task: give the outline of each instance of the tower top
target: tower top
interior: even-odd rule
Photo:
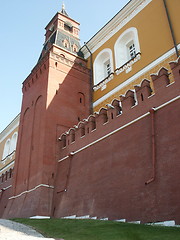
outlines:
[[[60,12],[62,14],[68,17],[68,15],[65,9],[65,5],[63,1],[62,6],[62,8]]]
[[[80,50],[79,28],[80,24],[73,19],[69,17],[65,9],[65,5],[64,2],[63,2],[61,11],[57,12],[55,16],[54,16],[45,28],[46,31],[45,36],[45,41],[43,49],[40,56],[39,60],[41,60],[44,55],[50,50],[52,46],[56,46],[57,48],[61,48],[61,50],[68,52],[77,56],[83,57],[82,52],[78,51]]]

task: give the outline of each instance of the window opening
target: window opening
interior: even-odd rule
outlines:
[[[128,51],[128,55],[130,59],[134,58],[136,56],[136,52],[135,45],[133,41],[132,41],[128,44],[127,45]]]
[[[73,29],[71,28],[73,27],[67,24],[64,24],[64,29],[67,31],[72,32]]]
[[[144,101],[144,98],[142,92],[141,95],[141,100]]]
[[[85,128],[83,126],[81,129],[81,137],[84,136],[85,136]]]
[[[64,41],[63,39],[63,43],[65,48],[69,48],[69,42],[66,38]]]
[[[111,67],[110,60],[109,60],[105,62],[104,65],[105,73],[105,77],[109,76],[111,72]]]

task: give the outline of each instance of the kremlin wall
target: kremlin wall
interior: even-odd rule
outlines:
[[[74,216],[81,217],[86,216],[112,220],[125,219],[130,222],[137,221],[144,223],[168,221],[173,220],[176,224],[180,224],[180,202],[179,179],[180,165],[179,159],[180,153],[180,106],[180,60],[179,55],[180,41],[177,6],[180,2],[167,0],[132,0],[122,9],[96,34],[81,48],[79,42],[79,23],[69,17],[63,4],[61,11],[56,13],[46,27],[45,40],[38,62],[24,81],[22,89],[23,95],[21,113],[0,135],[0,214],[0,218],[31,217],[63,218]],[[148,18],[152,12],[154,17],[151,22]]]

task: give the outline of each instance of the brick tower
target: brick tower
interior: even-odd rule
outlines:
[[[45,41],[44,46],[37,64],[23,83],[23,97],[21,113],[20,126],[16,155],[15,168],[13,184],[13,195],[9,200],[7,207],[3,217],[12,217],[49,216],[51,215],[51,207],[54,185],[54,177],[57,159],[57,145],[59,135],[89,115],[90,111],[90,72],[86,65],[86,63],[80,50],[79,35],[79,23],[69,17],[63,5],[62,10],[55,15],[46,27]]]

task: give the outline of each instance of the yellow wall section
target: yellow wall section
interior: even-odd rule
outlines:
[[[18,132],[18,128],[20,127],[16,127],[13,131],[8,134],[10,135],[6,135],[8,136],[1,142],[0,147],[0,170],[7,166],[8,164],[15,160],[15,153],[11,156],[13,157],[6,158],[8,159],[4,162],[3,160],[3,162],[1,161],[2,159],[4,148],[5,144],[7,140],[12,138],[13,134],[16,132]],[[2,170],[2,173],[5,173],[7,169],[6,168],[3,172]]]
[[[168,12],[169,10],[169,15],[171,20],[174,33],[176,42],[178,45],[180,42],[180,32],[179,28],[180,18],[180,0],[166,0],[167,4]]]
[[[152,84],[150,75],[159,71],[162,66],[169,70],[170,72],[170,69],[169,62],[177,60],[176,55],[173,55],[167,59],[159,64],[157,65],[149,71],[144,74],[140,77],[134,80],[133,82],[122,89],[118,91],[114,94],[110,95],[105,101],[103,101],[95,107],[93,108],[94,112],[98,112],[102,107],[106,107],[106,103],[107,104],[111,103],[114,99],[116,99],[120,100],[119,96],[125,94],[129,89],[134,90],[134,86],[139,84],[140,83],[145,79],[149,80],[150,81],[152,90],[153,90],[153,86]],[[173,82],[174,81],[172,73],[170,76],[169,74],[170,82]]]
[[[141,59],[132,66],[132,71],[128,73],[123,72],[118,75],[114,74],[114,79],[107,83],[107,87],[102,91],[100,89],[95,92],[93,98],[95,102],[97,100],[103,96],[108,93],[111,95],[110,91],[119,85],[127,79],[128,79],[141,70],[146,66],[154,61],[174,47],[172,38],[168,23],[164,6],[163,0],[154,0],[149,4],[139,13],[112,37],[97,50],[93,54],[93,62],[99,52],[106,48],[110,48],[114,54],[114,45],[119,36],[127,29],[131,27],[136,27],[138,31],[138,35],[140,44],[141,54]],[[178,22],[180,22],[180,16],[177,9],[180,9],[180,0],[168,0],[167,4],[174,30],[176,34],[176,40],[179,44],[180,40],[180,36],[178,33]],[[121,94],[126,92],[130,88],[135,85],[140,83],[144,77],[151,73],[146,73],[138,79],[134,79],[133,83],[132,83],[125,88],[121,90]],[[120,92],[118,92],[114,97],[118,97]],[[115,59],[113,59],[114,63],[114,69],[116,69],[115,64]],[[176,56],[170,58],[175,61]],[[101,106],[105,106],[105,102],[100,104]],[[98,106],[93,110],[98,110],[100,106]],[[165,61],[165,66],[167,67],[167,61]],[[157,66],[158,70],[161,66]],[[111,97],[107,99],[112,99],[112,95]],[[154,73],[155,69],[152,69]]]

